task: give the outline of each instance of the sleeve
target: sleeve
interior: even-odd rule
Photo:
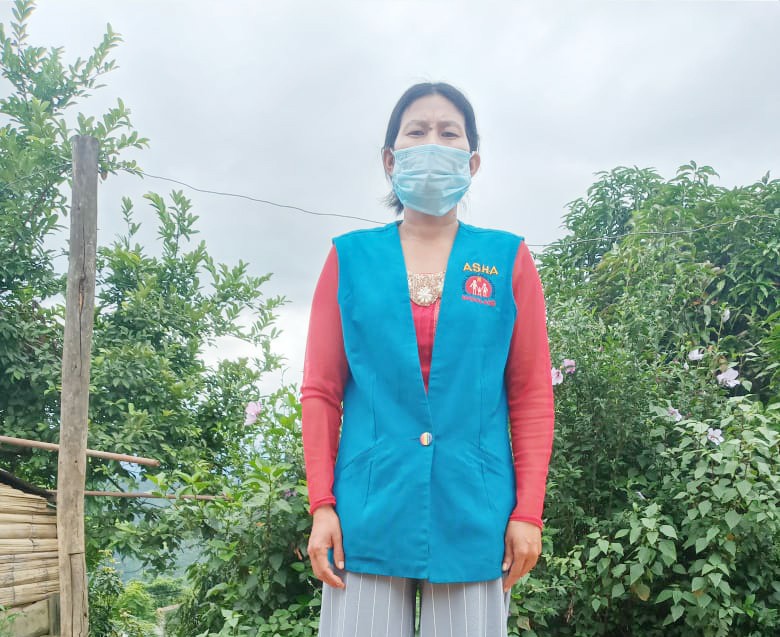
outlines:
[[[332,245],[315,289],[311,310],[305,356],[301,391],[303,451],[311,515],[319,506],[336,503],[333,491],[334,469],[338,448],[344,386],[348,377],[348,365],[344,348],[340,313],[337,296],[338,286],[338,262],[336,248]]]
[[[551,379],[551,365],[546,320],[546,307],[541,281],[530,251],[524,240],[519,246],[515,261],[512,282],[517,311],[505,374],[506,380],[516,484],[516,506],[509,519],[531,522],[543,529],[542,516],[549,462],[551,456],[554,430],[554,403]]]

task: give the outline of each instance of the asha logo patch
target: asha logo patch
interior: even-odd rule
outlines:
[[[493,297],[494,293],[493,285],[487,278],[480,275],[472,275],[467,278],[464,284],[464,291],[462,299],[493,306],[497,303]]]

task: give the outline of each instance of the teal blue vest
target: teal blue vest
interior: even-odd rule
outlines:
[[[460,222],[448,262],[435,336],[427,395],[423,384],[405,265],[396,221],[380,228],[350,232],[335,238],[339,272],[338,295],[346,354],[350,372],[343,398],[343,421],[334,479],[337,512],[341,521],[346,569],[350,571],[451,582],[482,581],[500,577],[506,525],[516,502],[504,374],[516,312],[511,286],[513,265],[522,237],[501,231],[478,228]]]

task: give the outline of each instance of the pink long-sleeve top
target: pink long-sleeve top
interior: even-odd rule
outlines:
[[[517,311],[505,373],[516,484],[516,506],[509,519],[525,521],[543,528],[542,515],[548,469],[552,448],[554,421],[554,408],[544,295],[538,272],[526,243],[522,240],[514,262],[512,284]],[[340,314],[337,298],[338,280],[338,259],[335,247],[331,247],[316,287],[312,303],[301,390],[303,447],[311,514],[321,505],[337,503],[333,492],[334,468],[338,449],[344,387],[348,379],[349,367],[344,348]],[[440,298],[430,305],[424,306],[410,301],[416,330],[421,369],[427,392],[428,379]]]

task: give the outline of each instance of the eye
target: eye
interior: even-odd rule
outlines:
[[[424,133],[422,130],[418,129],[415,129],[410,131],[406,134],[413,136],[417,136],[424,135]]]
[[[445,137],[456,138],[460,136],[456,133],[452,131],[444,131],[441,135]]]

